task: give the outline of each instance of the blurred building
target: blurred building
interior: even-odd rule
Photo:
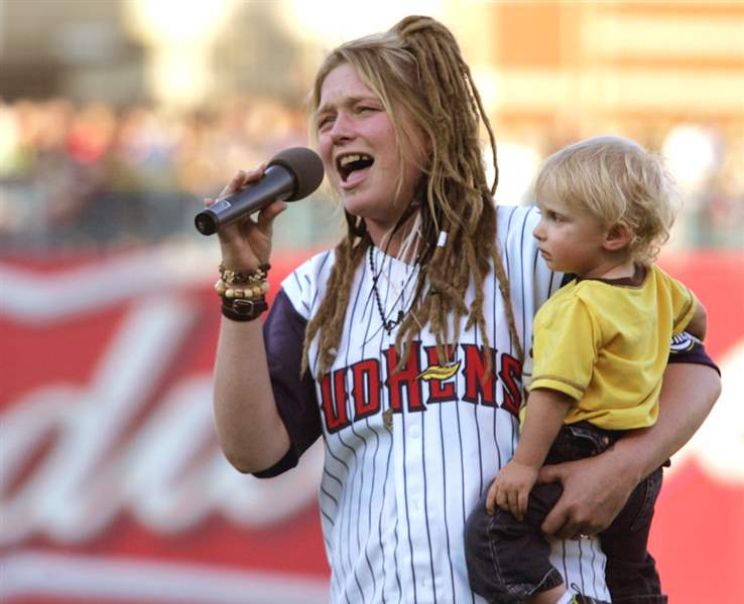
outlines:
[[[556,118],[575,123],[611,120],[626,128],[636,128],[639,123],[665,125],[681,121],[713,121],[724,124],[742,124],[744,115],[744,3],[738,2],[498,2],[489,4],[486,25],[481,27],[476,50],[481,58],[482,75],[488,79],[489,100],[494,113],[505,121],[551,124]]]
[[[95,0],[8,0],[0,4],[0,42],[3,50],[0,59],[0,94],[7,100],[22,98],[45,98],[61,96],[80,101],[102,100],[119,104],[141,100],[147,96],[143,78],[143,65],[147,55],[143,46],[128,36],[121,23],[121,3]]]
[[[302,107],[315,70],[326,51],[346,39],[388,27],[407,12],[427,13],[443,20],[454,30],[472,67],[499,140],[500,165],[499,202],[511,203],[529,202],[532,178],[543,157],[565,143],[590,134],[613,132],[629,136],[654,149],[664,151],[689,203],[685,218],[692,226],[690,238],[695,245],[728,244],[744,246],[744,59],[744,2],[681,1],[677,2],[485,2],[473,0],[379,1],[368,7],[353,7],[338,0],[255,2],[239,0],[8,0],[0,4],[0,99],[12,103],[20,99],[65,98],[81,105],[102,101],[117,109],[142,103],[189,118],[211,113],[220,117],[188,124],[188,129],[213,130],[217,119],[223,131],[213,145],[224,151],[217,162],[230,173],[238,166],[306,138]],[[209,180],[193,170],[191,180],[202,179],[209,191],[225,174],[213,170]],[[236,142],[225,141],[232,131]]]
[[[501,170],[500,200],[529,199],[532,180],[540,160],[557,148],[576,139],[601,133],[615,133],[635,138],[648,147],[663,153],[683,195],[684,209],[679,218],[676,241],[688,246],[715,246],[744,247],[744,2],[667,1],[663,2],[494,2],[473,11],[461,11],[459,3],[451,3],[453,22],[462,27],[461,39],[467,56],[474,57],[475,70],[487,107],[495,122],[501,144],[501,166],[510,161],[516,170]]]
[[[440,2],[414,3],[415,8],[433,7],[432,13],[452,25],[476,70],[492,113],[505,122],[551,124],[558,118],[572,122],[612,119],[624,124],[689,120],[712,120],[730,125],[744,122],[744,2],[466,2],[447,0]],[[168,79],[164,72],[147,79],[155,57],[174,47],[193,59],[192,47],[207,55],[189,67],[193,75],[205,66],[213,75],[204,92],[272,94],[298,103],[321,52],[345,38],[332,39],[328,30],[344,31],[351,18],[381,29],[404,13],[407,7],[391,9],[388,2],[376,3],[375,11],[390,18],[364,19],[363,11],[338,16],[347,3],[328,1],[312,3],[321,20],[329,21],[324,29],[291,16],[303,5],[292,0],[271,3],[216,0],[208,3],[167,0],[100,1],[96,0],[10,0],[0,4],[0,39],[2,43],[2,91],[4,98],[63,96],[84,100],[130,101],[154,96],[156,79]],[[174,63],[160,62],[164,70]],[[364,32],[357,24],[354,35]]]

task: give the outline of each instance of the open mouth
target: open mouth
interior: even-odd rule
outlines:
[[[343,182],[346,182],[351,174],[356,171],[362,170],[368,168],[374,163],[374,159],[369,155],[361,153],[345,154],[337,158],[336,163],[338,171],[341,176]]]

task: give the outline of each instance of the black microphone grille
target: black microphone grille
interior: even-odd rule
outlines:
[[[313,150],[303,147],[296,147],[283,150],[271,159],[268,165],[281,165],[291,172],[296,180],[296,188],[290,197],[286,198],[286,201],[293,201],[304,198],[316,190],[324,178],[324,170],[322,160]]]

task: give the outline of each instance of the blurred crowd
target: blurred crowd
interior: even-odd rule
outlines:
[[[92,248],[109,250],[122,246],[151,244],[202,237],[194,229],[193,218],[202,206],[204,196],[214,197],[237,168],[254,166],[286,147],[309,144],[306,115],[273,99],[236,100],[222,104],[218,109],[185,115],[146,105],[119,107],[98,103],[79,106],[68,100],[59,99],[0,102],[0,253]],[[714,142],[707,167],[694,182],[683,182],[684,212],[680,221],[682,225],[681,245],[685,247],[744,247],[744,140],[721,137]],[[322,245],[335,237],[338,222],[328,217],[337,213],[329,204],[304,206],[292,212],[291,234],[282,243],[305,248]],[[528,191],[520,201],[529,202]]]
[[[218,110],[182,114],[143,104],[119,108],[100,103],[77,106],[64,98],[41,101],[24,100],[0,104],[0,251],[91,247],[109,249],[120,246],[158,243],[183,238],[201,237],[193,226],[193,217],[202,207],[204,197],[215,197],[237,169],[255,166],[286,147],[308,144],[305,116],[282,106],[275,101],[237,101]],[[298,237],[297,244],[313,245],[306,237]]]

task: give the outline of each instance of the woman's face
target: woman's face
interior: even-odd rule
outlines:
[[[381,101],[361,80],[351,65],[343,63],[329,72],[321,85],[319,105],[315,118],[320,154],[330,181],[341,196],[345,209],[353,215],[363,217],[373,241],[378,244],[384,235],[391,230],[413,197],[421,172],[413,160],[401,162],[402,151],[397,147],[393,124]],[[423,147],[419,138],[410,142],[417,156],[423,155]],[[415,131],[413,127],[404,129]]]

